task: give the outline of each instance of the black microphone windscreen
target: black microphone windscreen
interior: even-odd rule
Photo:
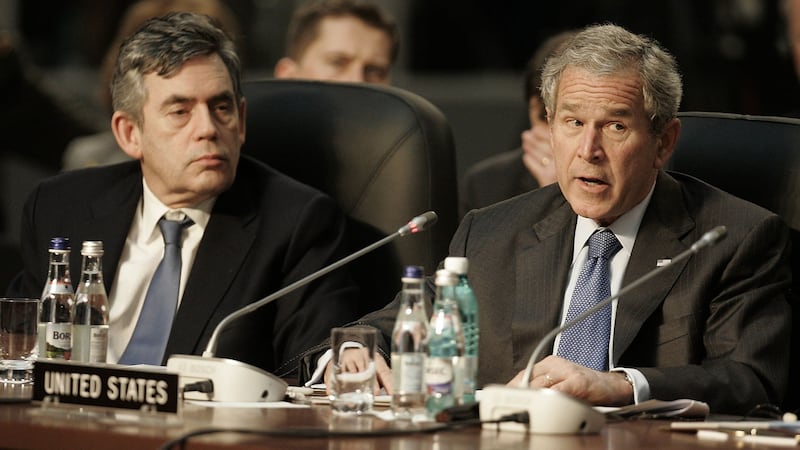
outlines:
[[[398,230],[398,232],[401,236],[405,236],[409,234],[414,234],[419,232],[425,230],[435,224],[438,219],[437,214],[433,211],[429,211],[415,217],[405,225]]]

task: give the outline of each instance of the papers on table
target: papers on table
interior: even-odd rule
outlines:
[[[650,419],[667,418],[704,419],[709,415],[709,408],[707,404],[700,401],[688,399],[682,399],[667,401],[653,399],[636,404],[613,408],[603,407],[595,408],[609,416],[614,416],[622,418],[646,418]]]

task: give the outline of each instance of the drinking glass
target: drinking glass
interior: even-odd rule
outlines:
[[[0,382],[25,383],[32,381],[33,364],[38,357],[37,328],[40,304],[39,299],[31,298],[0,298]]]
[[[337,413],[346,414],[360,414],[370,410],[374,400],[374,390],[376,383],[376,372],[373,358],[376,350],[377,332],[374,328],[362,327],[333,328],[331,334],[332,366],[329,390],[332,410]]]

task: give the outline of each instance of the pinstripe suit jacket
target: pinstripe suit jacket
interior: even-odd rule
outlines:
[[[779,404],[787,388],[790,322],[789,295],[790,281],[788,229],[780,218],[766,210],[725,193],[685,174],[660,172],[653,195],[643,218],[623,281],[623,287],[655,268],[657,259],[671,258],[686,250],[707,231],[718,225],[727,226],[727,237],[718,244],[664,270],[657,277],[618,301],[613,342],[613,365],[638,369],[647,377],[653,399],[691,398],[708,402],[715,413],[744,413],[759,403]],[[539,339],[558,325],[571,263],[576,216],[556,184],[466,214],[451,242],[450,255],[470,258],[469,276],[479,302],[480,337],[479,384],[505,383],[524,368]],[[381,352],[388,356],[391,332],[400,296],[392,304],[355,322],[378,327],[382,332]],[[307,372],[314,359],[310,351],[302,368]]]
[[[678,255],[714,226],[726,225],[728,237],[717,245],[669,267],[657,277],[618,301],[613,342],[613,363],[617,366],[638,368],[647,377],[654,399],[693,398],[709,402],[714,412],[744,412],[758,404],[769,402],[779,404],[787,384],[790,320],[788,297],[790,282],[788,229],[779,217],[759,207],[729,195],[685,174],[660,172],[651,202],[645,212],[623,281],[623,287],[656,267],[656,260]],[[576,216],[555,184],[519,197],[466,215],[451,243],[450,253],[470,258],[470,278],[480,302],[481,353],[479,375],[481,383],[507,381],[523,368],[540,338],[558,324],[572,255]]]

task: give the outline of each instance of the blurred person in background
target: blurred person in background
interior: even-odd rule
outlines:
[[[521,133],[521,147],[489,157],[475,164],[466,171],[462,182],[460,198],[460,215],[462,216],[470,210],[486,206],[552,183],[556,181],[555,168],[553,164],[553,151],[550,144],[550,134],[544,105],[539,92],[541,81],[541,70],[547,57],[576,32],[566,31],[552,36],[543,42],[529,61],[525,69],[524,86],[525,100],[527,104],[530,127]]]
[[[286,55],[277,62],[274,71],[275,78],[291,78],[334,81],[375,83],[387,85],[391,83],[391,69],[399,52],[399,35],[398,28],[393,18],[374,3],[363,0],[312,0],[298,8],[293,15],[288,29]]]
[[[800,0],[783,0],[781,4],[781,10],[784,23],[785,41],[790,54],[796,82],[792,89],[784,89],[784,96],[790,101],[786,111],[780,115],[796,118],[800,118],[800,83],[796,83],[800,80]]]
[[[796,75],[800,80],[800,0],[783,0],[783,13],[786,24],[786,36],[790,48]]]

